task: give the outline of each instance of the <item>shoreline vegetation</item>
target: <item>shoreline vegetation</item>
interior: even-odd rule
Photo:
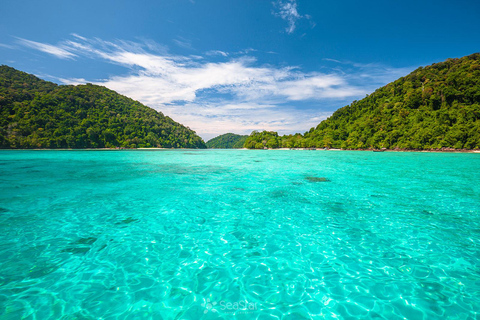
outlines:
[[[58,148],[51,149],[43,148],[37,148],[33,149],[0,149],[0,151],[169,151],[176,150],[180,151],[185,150],[196,150],[200,151],[213,150],[234,150],[257,151],[347,151],[370,152],[411,152],[434,153],[480,153],[480,149],[456,149],[450,148],[425,150],[403,149],[387,149],[383,150],[369,149],[340,149],[332,148],[328,149],[320,148],[268,148],[262,149],[234,148],[212,148],[208,149],[188,148],[84,148],[80,149]]]

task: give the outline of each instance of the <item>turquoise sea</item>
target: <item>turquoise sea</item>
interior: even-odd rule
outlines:
[[[0,319],[350,319],[480,319],[480,154],[322,151],[173,150],[139,151],[0,151]]]

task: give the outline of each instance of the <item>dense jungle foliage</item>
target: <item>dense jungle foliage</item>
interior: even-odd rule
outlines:
[[[253,131],[246,141],[244,145],[245,148],[251,149],[294,148],[305,148],[305,140],[303,136],[299,133],[293,135],[289,135],[279,136],[277,132],[269,131],[264,131],[260,132],[256,131]]]
[[[460,149],[480,149],[480,54],[476,53],[459,59],[451,59],[425,67],[421,67],[409,74],[377,90],[360,101],[355,101],[350,105],[337,110],[333,115],[303,135],[298,134],[280,137],[274,132],[252,133],[245,143],[246,148],[283,147],[289,148],[300,147],[321,147],[351,149],[437,149],[447,148]]]
[[[0,66],[0,148],[113,148],[118,147],[131,148],[144,147],[187,148],[206,148],[204,141],[191,130],[154,110],[104,87],[90,84],[74,86],[70,85],[57,85],[7,66]]]
[[[234,149],[243,148],[243,146],[248,136],[246,135],[239,135],[231,133],[227,133],[222,135],[221,135],[211,139],[211,140],[207,141],[206,144],[208,148],[225,149]]]

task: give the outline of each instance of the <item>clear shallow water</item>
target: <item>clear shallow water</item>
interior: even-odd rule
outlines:
[[[322,318],[361,319],[478,319],[480,310],[480,154],[461,154],[294,151],[176,150],[172,151],[0,151],[0,319],[317,319]]]

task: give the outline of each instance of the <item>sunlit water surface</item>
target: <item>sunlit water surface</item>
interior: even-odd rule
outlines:
[[[167,150],[163,151],[0,151],[0,319],[332,319],[480,319],[480,154],[389,153],[317,151]]]

